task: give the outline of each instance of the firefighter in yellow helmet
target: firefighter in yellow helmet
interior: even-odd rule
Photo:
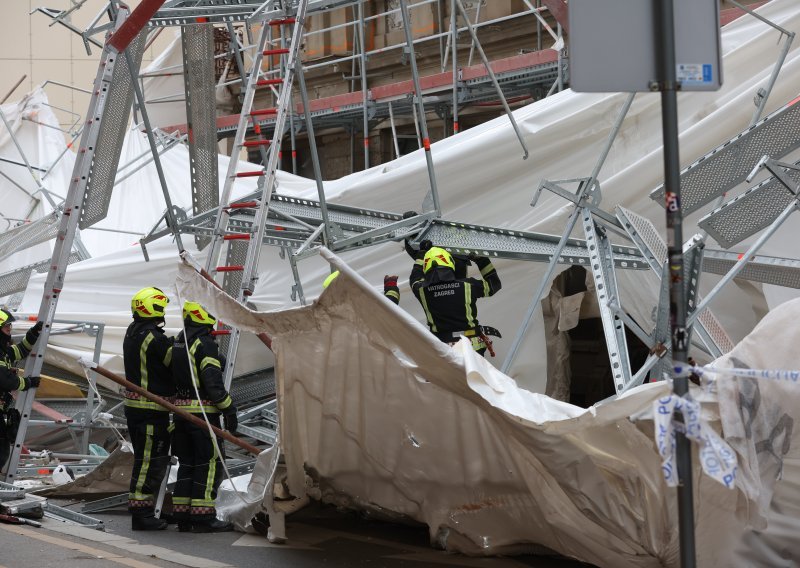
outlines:
[[[238,425],[236,411],[223,379],[224,359],[220,354],[212,332],[216,319],[197,302],[185,302],[183,307],[184,329],[176,338],[173,359],[173,370],[177,385],[176,406],[192,414],[205,415],[212,425],[222,428],[221,415],[227,430],[234,433]],[[225,457],[216,451],[223,448],[223,441],[218,438],[215,446],[207,428],[201,427],[176,416],[173,440],[173,450],[179,461],[178,477],[173,494],[173,514],[180,530],[200,533],[230,531],[234,525],[216,519],[215,498],[223,473],[221,461]]]
[[[158,530],[166,528],[167,522],[154,516],[155,500],[169,463],[170,429],[170,414],[167,410],[131,391],[126,390],[124,404],[129,433],[134,453],[134,461],[129,491],[128,508],[132,514],[132,530]],[[127,329],[123,342],[123,354],[126,377],[129,381],[163,398],[171,398],[175,393],[175,385],[170,368],[174,338],[167,336],[163,330],[165,313],[169,299],[163,291],[154,287],[147,287],[137,292],[131,300],[132,322]]]
[[[14,407],[14,401],[10,393],[14,391],[22,391],[39,387],[40,377],[20,377],[13,364],[27,356],[38,339],[42,326],[42,321],[38,322],[27,331],[23,339],[17,344],[12,343],[12,325],[16,318],[8,311],[0,308],[0,470],[4,467],[9,456],[19,422],[19,413]]]
[[[442,248],[431,246],[429,242],[424,242],[416,256],[415,263],[410,276],[410,284],[413,292],[422,305],[430,330],[441,340],[448,343],[456,341],[459,334],[469,338],[474,349],[482,355],[491,345],[486,337],[484,327],[479,324],[477,314],[477,302],[479,298],[492,296],[501,289],[501,281],[489,258],[472,254],[466,258],[478,266],[482,279],[466,277],[466,264],[463,268],[464,275],[458,274],[456,261],[448,251]]]

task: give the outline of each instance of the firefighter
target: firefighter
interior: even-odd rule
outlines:
[[[394,303],[399,305],[400,293],[397,284],[398,276],[394,275],[388,275],[384,277],[384,296]],[[323,283],[323,289],[325,289],[339,276],[340,272],[337,270],[327,276]]]
[[[431,246],[427,241],[421,244],[420,251],[416,253],[416,259],[410,277],[410,284],[413,292],[422,305],[430,330],[442,341],[453,344],[457,339],[456,335],[463,335],[469,338],[475,351],[483,355],[491,346],[482,326],[478,323],[476,302],[479,298],[492,296],[501,289],[501,283],[498,275],[490,260],[486,257],[470,254],[466,260],[476,264],[480,270],[482,280],[466,277],[466,263],[463,267],[463,275],[452,255],[443,248]]]
[[[155,499],[169,465],[170,427],[170,413],[164,408],[131,391],[125,390],[124,406],[128,429],[134,453],[134,460],[128,498],[128,508],[132,516],[132,530],[160,530],[166,528],[167,522],[154,516]],[[165,322],[165,310],[169,300],[163,291],[154,287],[147,287],[137,292],[130,301],[133,320],[126,332],[123,343],[124,366],[127,379],[138,386],[163,398],[172,398],[175,393],[175,383],[170,369],[174,338],[167,336],[163,330]]]
[[[216,319],[197,302],[186,302],[183,307],[184,330],[176,337],[173,360],[173,370],[177,385],[176,406],[190,413],[206,417],[212,425],[221,428],[221,416],[226,430],[234,434],[238,425],[235,406],[224,385],[222,370],[224,365],[212,332]],[[233,524],[216,519],[215,498],[223,473],[221,463],[223,442],[218,437],[215,445],[207,428],[201,427],[176,416],[173,440],[173,450],[179,461],[178,477],[173,495],[173,513],[180,531],[201,533],[231,531]]]
[[[38,322],[27,331],[21,342],[13,345],[11,340],[12,324],[15,320],[14,316],[4,309],[0,309],[0,470],[4,467],[16,437],[16,430],[19,423],[19,413],[14,407],[14,400],[10,393],[14,391],[23,391],[38,387],[40,383],[40,377],[20,377],[13,364],[24,358],[30,353],[40,334],[42,327],[42,321]]]

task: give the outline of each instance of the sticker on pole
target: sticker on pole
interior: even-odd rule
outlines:
[[[702,64],[698,63],[679,63],[676,68],[676,79],[683,85],[711,85],[713,81],[713,66],[709,63]]]

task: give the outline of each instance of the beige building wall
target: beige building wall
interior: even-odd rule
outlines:
[[[87,90],[91,89],[97,70],[101,48],[91,45],[91,55],[87,55],[82,37],[59,24],[52,24],[51,18],[39,12],[29,13],[43,6],[53,10],[66,10],[83,0],[2,0],[2,33],[0,39],[0,100],[5,97],[18,81],[25,75],[24,80],[7,99],[7,103],[19,100],[28,92],[48,80],[55,81]],[[63,128],[69,128],[77,118],[85,115],[89,102],[89,94],[51,84],[44,87],[51,104],[63,110],[55,110]],[[68,21],[74,26],[83,30],[106,4],[105,0],[86,0],[80,9],[72,12]],[[144,55],[142,66],[147,66],[174,37],[174,29],[170,28],[163,31]],[[129,0],[127,4],[133,7],[139,4],[139,0]],[[103,33],[94,38],[103,43]],[[101,22],[108,21],[105,15]]]

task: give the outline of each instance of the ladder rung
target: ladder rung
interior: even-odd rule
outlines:
[[[259,177],[265,174],[265,173],[264,169],[260,171],[254,171],[240,172],[236,173],[236,177],[238,178],[251,177]]]
[[[226,335],[230,335],[232,330],[226,329],[223,330],[212,330],[211,333],[212,336]]]
[[[296,19],[294,18],[285,18],[281,19],[269,20],[268,25],[274,26],[287,25],[296,23]]]
[[[271,144],[271,140],[258,140],[246,141],[242,143],[243,148],[244,147],[252,147],[267,146]]]
[[[227,234],[223,236],[223,240],[249,240],[250,238],[250,234],[234,233],[232,234]]]
[[[277,115],[277,108],[267,108],[261,109],[251,110],[250,115],[252,116]]]
[[[256,83],[257,86],[261,86],[278,85],[283,83],[283,79],[278,78],[280,79],[259,79]]]
[[[271,49],[263,51],[262,54],[265,56],[269,56],[287,54],[291,51],[287,48],[277,48],[275,49]]]
[[[234,209],[251,208],[258,207],[259,203],[256,201],[247,201],[243,202],[233,203],[228,206],[229,209]]]
[[[244,267],[245,266],[239,265],[231,265],[229,266],[218,266],[216,269],[217,272],[228,272],[243,271]]]

